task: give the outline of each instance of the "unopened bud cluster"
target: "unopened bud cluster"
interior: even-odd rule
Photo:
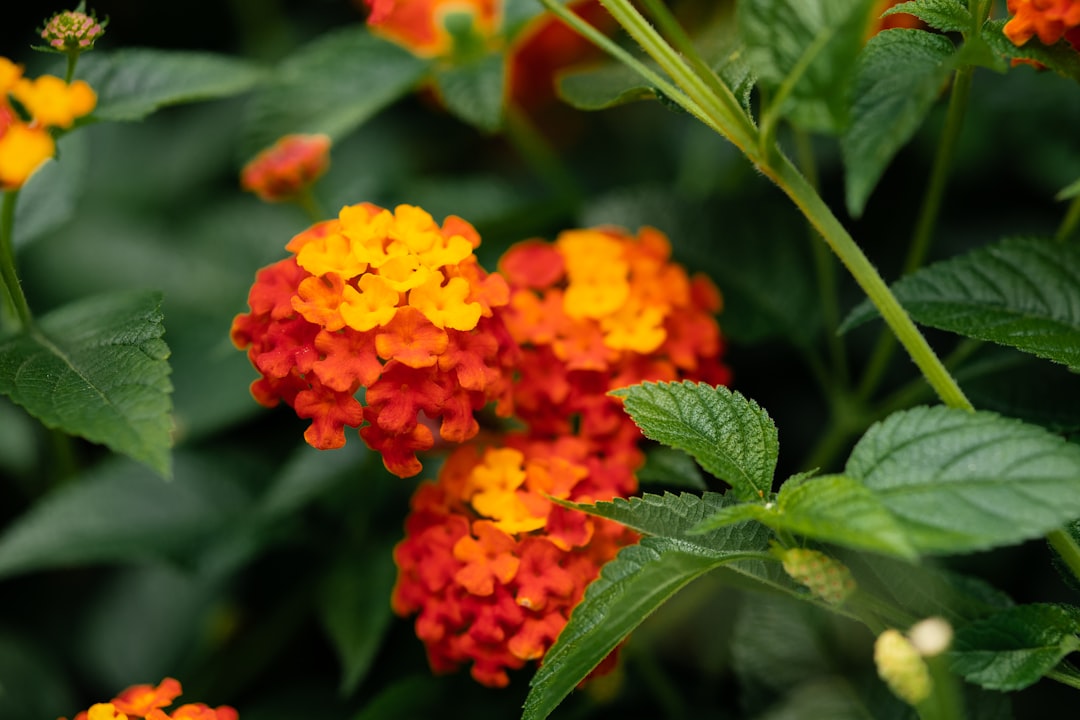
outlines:
[[[804,548],[792,548],[780,552],[780,558],[784,569],[794,580],[807,587],[814,596],[831,605],[838,606],[843,604],[856,588],[856,584],[849,569],[838,561],[818,551]]]
[[[951,645],[953,634],[952,626],[943,618],[933,617],[922,620],[911,627],[906,635],[895,629],[887,629],[877,637],[874,648],[874,659],[878,674],[896,696],[912,706],[927,700],[933,689],[933,682],[927,659],[940,655]]]
[[[104,33],[104,29],[108,21],[100,21],[91,13],[90,15],[78,10],[60,12],[48,20],[41,32],[41,36],[52,49],[62,52],[80,52],[92,49],[95,43]]]

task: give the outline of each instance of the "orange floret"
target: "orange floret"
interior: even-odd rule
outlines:
[[[182,692],[180,683],[172,678],[166,678],[157,686],[142,684],[129,687],[108,703],[98,703],[77,714],[74,720],[124,720],[142,718],[146,720],[238,720],[239,716],[234,708],[227,706],[211,707],[201,703],[184,704],[169,712],[165,710]]]
[[[1015,45],[1022,46],[1035,36],[1045,45],[1053,45],[1080,27],[1080,0],[1007,0],[1008,11],[1013,16],[1004,27],[1003,32]]]
[[[296,255],[260,271],[249,295],[250,312],[236,316],[231,335],[262,376],[251,388],[259,402],[270,405],[282,400],[313,423],[304,436],[315,448],[339,448],[345,441],[344,428],[367,423],[360,434],[371,447],[382,453],[385,465],[398,475],[413,475],[421,469],[415,453],[433,448],[435,422],[444,441],[463,442],[478,432],[474,412],[493,402],[499,415],[511,411],[511,378],[517,352],[501,318],[501,309],[510,302],[506,281],[483,271],[472,252],[480,237],[469,223],[452,215],[440,226],[423,209],[402,204],[392,212],[367,203],[344,207],[336,220],[320,222],[293,238],[286,247]],[[364,406],[352,396],[365,387]]]

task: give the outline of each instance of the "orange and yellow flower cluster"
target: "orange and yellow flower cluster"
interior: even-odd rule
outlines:
[[[76,119],[90,113],[95,107],[97,100],[96,93],[83,80],[68,84],[56,76],[46,75],[33,79],[23,77],[23,68],[4,57],[0,57],[0,190],[19,189],[45,161],[55,155],[56,147],[50,128],[69,129]],[[29,118],[25,120],[9,100],[13,98]]]
[[[169,712],[164,711],[183,692],[180,683],[172,678],[165,678],[158,686],[146,685],[131,686],[107,703],[98,703],[77,714],[73,720],[127,720],[137,718],[148,720],[238,720],[239,715],[234,708],[227,706],[211,707],[201,703],[190,703],[181,705]]]
[[[406,538],[394,549],[399,571],[392,602],[396,613],[416,616],[416,629],[436,672],[469,665],[474,678],[485,685],[505,686],[509,671],[544,656],[602,565],[638,537],[626,528],[560,505],[554,501],[595,502],[635,494],[643,437],[610,390],[643,381],[692,380],[726,384],[731,374],[721,360],[723,343],[714,315],[721,307],[720,293],[705,276],[692,277],[671,260],[670,241],[656,229],[644,228],[635,235],[616,228],[569,230],[552,242],[529,240],[512,247],[502,258],[499,273],[486,275],[474,257],[480,237],[466,221],[451,216],[440,226],[420,208],[403,205],[391,212],[366,203],[344,208],[336,219],[315,224],[286,245],[295,255],[260,271],[249,296],[250,312],[236,317],[232,335],[262,375],[251,387],[257,400],[269,406],[283,400],[312,423],[304,436],[315,447],[332,448],[344,443],[344,426],[360,426],[360,435],[394,473],[406,477],[422,469],[415,453],[434,447],[430,424],[438,422],[442,440],[463,444],[447,458],[436,480],[419,485],[406,524]],[[515,415],[514,428],[480,433],[474,412],[489,403],[499,416]]]
[[[483,685],[502,687],[510,681],[507,672],[542,657],[566,623],[571,610],[580,600],[586,587],[619,549],[638,540],[633,532],[620,525],[557,505],[549,497],[586,502],[625,496],[636,489],[634,474],[641,456],[626,458],[603,457],[591,452],[588,443],[574,437],[547,441],[516,435],[504,439],[500,446],[463,445],[447,460],[437,481],[422,484],[414,496],[404,539],[394,550],[399,573],[392,600],[394,610],[401,615],[417,615],[415,627],[435,672],[448,672],[470,662],[472,677]]]
[[[611,438],[629,433],[634,443],[641,439],[616,399],[608,396],[607,391],[641,382],[691,379],[727,385],[731,373],[719,360],[723,345],[714,315],[721,309],[721,294],[703,274],[690,278],[684,269],[670,260],[670,243],[664,234],[644,227],[635,237],[613,227],[564,231],[553,244],[533,240],[518,244],[505,254],[499,265],[513,290],[505,321],[522,353],[514,396],[516,414],[534,431],[551,437],[573,432],[594,438]]]
[[[1036,36],[1044,45],[1052,45],[1065,38],[1075,47],[1080,48],[1080,0],[1008,0],[1007,5],[1011,18],[1004,27],[1004,34],[1017,46],[1023,45]]]
[[[260,271],[249,297],[250,313],[236,316],[231,337],[263,375],[251,388],[257,400],[269,407],[282,400],[313,422],[304,435],[311,445],[325,450],[345,443],[344,428],[365,425],[359,432],[369,446],[379,451],[391,473],[410,477],[422,469],[415,453],[434,447],[433,422],[443,440],[460,443],[474,436],[479,428],[473,412],[494,401],[502,414],[510,412],[510,370],[515,360],[514,349],[500,317],[493,311],[508,302],[508,289],[502,277],[485,273],[472,252],[481,240],[472,225],[457,217],[447,218],[440,228],[424,210],[404,204],[390,211],[365,203],[343,208],[337,219],[318,223],[292,239],[286,248],[295,255]],[[366,388],[364,406],[354,397],[361,388]]]

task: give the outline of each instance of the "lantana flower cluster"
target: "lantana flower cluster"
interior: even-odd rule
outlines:
[[[69,84],[59,77],[44,75],[34,79],[23,77],[23,67],[4,57],[0,57],[0,190],[12,190],[20,188],[45,161],[55,155],[56,147],[50,128],[70,129],[77,118],[90,113],[97,104],[96,94],[85,81],[79,80]]]
[[[304,437],[315,447],[332,448],[344,443],[344,426],[355,426],[392,472],[405,477],[422,469],[415,453],[434,448],[433,425],[445,443],[457,443],[435,479],[419,484],[395,558],[400,570],[391,602],[396,613],[416,616],[415,626],[434,670],[442,673],[468,664],[478,683],[506,686],[510,671],[543,657],[601,567],[638,536],[623,526],[584,514],[559,502],[588,503],[633,495],[644,458],[641,433],[610,390],[644,381],[692,380],[726,384],[731,374],[721,360],[723,343],[714,315],[721,309],[720,293],[705,276],[691,276],[671,259],[670,241],[659,230],[644,228],[634,235],[617,228],[570,229],[553,241],[529,240],[513,246],[500,260],[498,273],[486,274],[473,256],[480,238],[468,222],[451,216],[440,227],[424,210],[403,204],[390,212],[366,203],[343,208],[337,219],[317,223],[287,244],[293,256],[260,271],[249,297],[251,311],[234,319],[233,338],[261,373],[251,390],[267,406],[283,400],[312,423]],[[487,405],[515,422],[480,432],[474,413]]]
[[[472,253],[480,238],[470,223],[452,216],[440,226],[424,210],[403,204],[391,212],[369,203],[343,207],[337,219],[321,222],[294,237],[287,247],[294,255],[260,271],[249,297],[250,313],[236,317],[231,335],[263,375],[251,388],[257,400],[268,407],[283,401],[312,422],[304,438],[317,449],[335,449],[345,443],[344,427],[358,427],[368,445],[382,454],[387,469],[400,476],[413,476],[422,469],[415,453],[434,447],[433,423],[444,441],[460,443],[474,436],[479,428],[473,412],[494,401],[497,412],[506,415],[510,409],[510,372],[516,356],[508,333],[494,310],[508,302],[508,286],[500,276],[486,274]],[[366,392],[363,406],[355,396],[362,387]]]
[[[178,706],[170,712],[165,711],[182,693],[181,683],[172,678],[165,678],[157,686],[142,684],[129,687],[107,703],[96,703],[88,709],[77,714],[73,720],[128,720],[138,718],[146,720],[238,720],[239,716],[236,710],[229,706],[220,706],[214,708],[202,703],[189,703]]]

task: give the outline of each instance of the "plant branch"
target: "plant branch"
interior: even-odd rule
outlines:
[[[11,305],[14,309],[19,321],[21,329],[28,330],[33,326],[32,314],[20,284],[16,270],[13,243],[14,218],[18,195],[18,189],[4,192],[2,203],[0,203],[0,278]]]

